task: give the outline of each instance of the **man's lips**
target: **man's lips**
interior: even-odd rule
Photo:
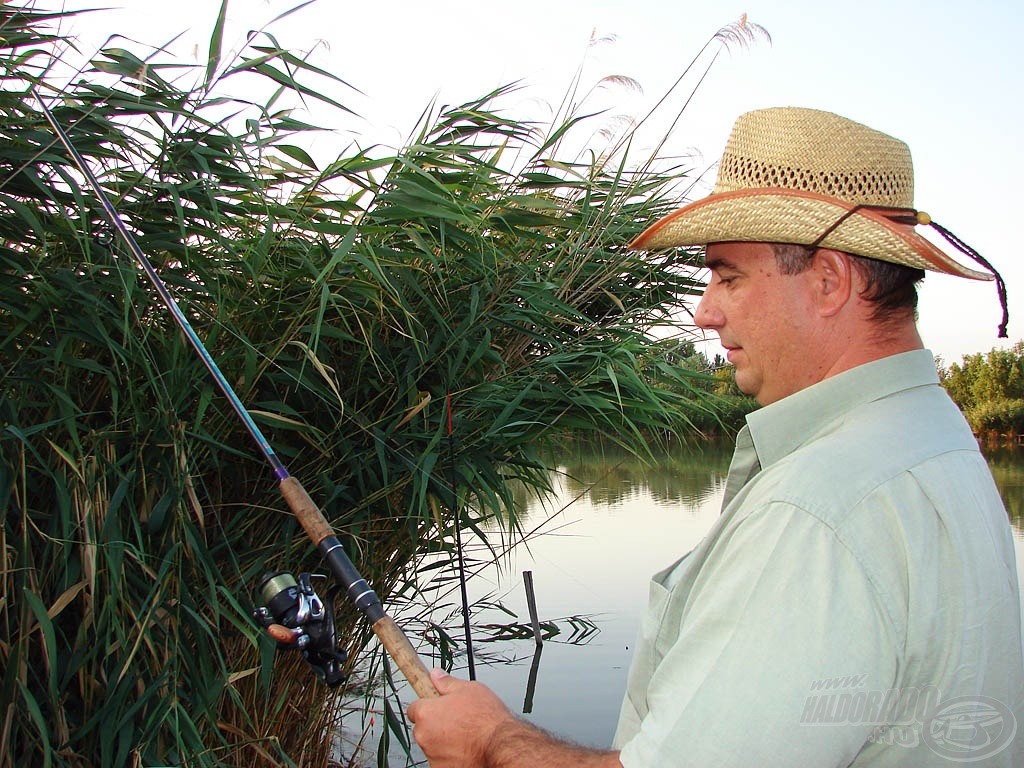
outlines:
[[[726,351],[726,358],[730,363],[734,363],[734,356],[740,352],[742,348],[740,347],[736,347],[723,345]]]

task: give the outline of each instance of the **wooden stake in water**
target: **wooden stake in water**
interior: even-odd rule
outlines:
[[[541,646],[543,642],[541,632],[538,616],[532,576],[532,572],[526,569],[523,573],[528,608],[534,633],[536,646]]]
[[[529,675],[526,694],[523,706],[523,713],[528,714],[532,712],[533,700],[543,645],[543,641],[538,616],[535,593],[531,571],[525,569],[523,576],[528,608],[533,629],[536,647]]]

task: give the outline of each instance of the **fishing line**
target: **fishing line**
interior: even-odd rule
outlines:
[[[475,666],[471,634],[470,615],[466,579],[464,551],[461,533],[462,526],[461,511],[458,496],[458,487],[455,460],[452,398],[450,391],[446,393],[447,427],[453,499],[452,504],[456,544],[463,617],[464,633],[466,645],[469,680],[476,680]]]

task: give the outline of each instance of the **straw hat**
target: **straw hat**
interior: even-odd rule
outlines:
[[[749,112],[737,118],[722,158],[713,194],[683,207],[653,224],[629,245],[635,249],[651,250],[728,241],[773,242],[820,246],[880,260],[982,280],[993,280],[993,274],[976,271],[960,264],[914,230],[915,224],[932,225],[957,247],[987,268],[991,265],[913,206],[913,171],[910,150],[904,142],[837,115],[805,108],[773,108]]]

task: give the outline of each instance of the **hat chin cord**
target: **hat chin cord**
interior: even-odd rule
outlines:
[[[929,220],[929,224],[941,234],[952,245],[993,274],[1002,310],[1002,319],[998,329],[998,338],[1007,338],[1008,314],[1007,294],[1005,282],[996,269],[979,253],[946,228],[933,221]]]
[[[949,230],[936,222],[925,212],[910,208],[896,208],[858,204],[847,211],[822,233],[809,247],[816,248],[821,247],[822,242],[845,221],[859,210],[866,209],[878,212],[896,223],[911,225],[931,226],[937,231],[954,247],[990,272],[994,276],[1002,312],[1002,319],[998,329],[998,338],[1007,338],[1008,314],[1007,292],[1005,282],[997,270],[978,252]]]

